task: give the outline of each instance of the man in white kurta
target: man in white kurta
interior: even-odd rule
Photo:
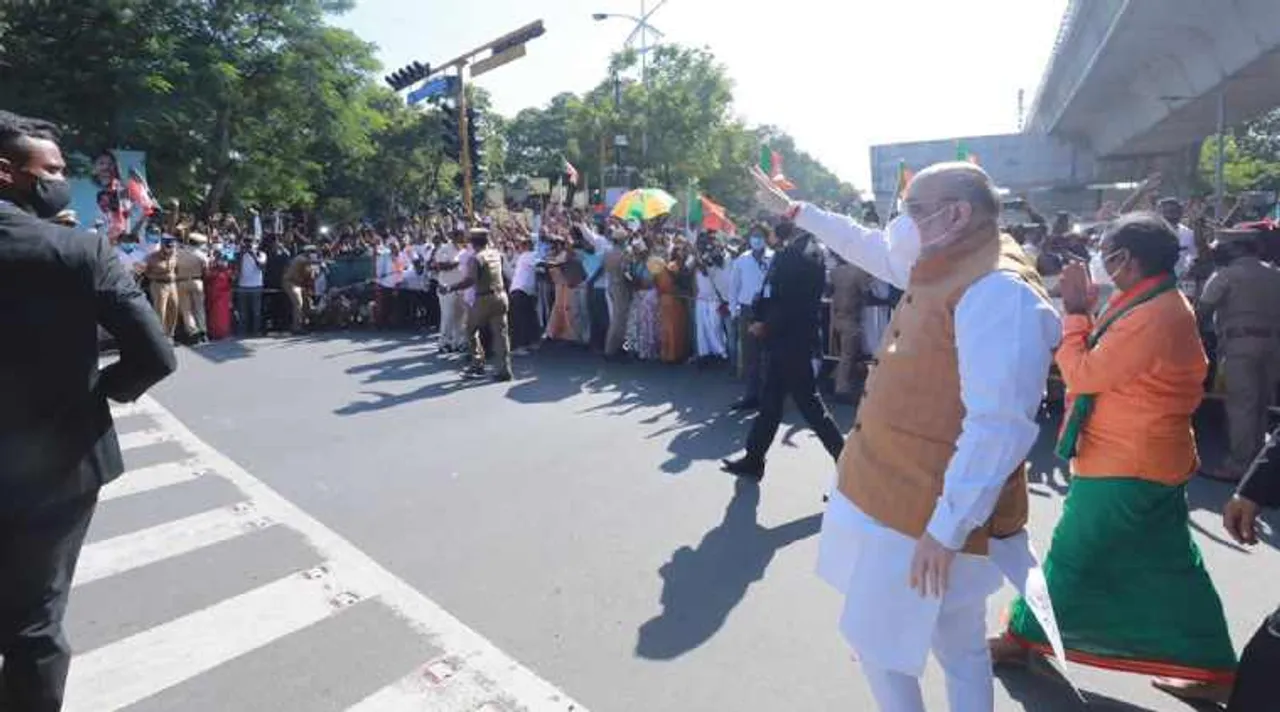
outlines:
[[[1011,272],[996,270],[978,278],[964,290],[951,316],[963,417],[931,516],[919,537],[909,536],[865,512],[839,489],[833,489],[823,525],[818,564],[819,575],[846,596],[839,630],[855,651],[881,712],[925,712],[919,681],[931,649],[945,672],[950,712],[989,712],[995,707],[991,663],[985,642],[986,598],[1000,586],[1001,576],[986,556],[963,553],[968,539],[987,528],[1012,472],[1018,471],[1040,431],[1035,419],[1060,331],[1059,318],[1041,292]],[[963,241],[976,223],[992,230],[999,206],[985,174],[969,164],[943,164],[919,173],[908,190],[905,213],[884,230],[865,228],[848,217],[795,203],[756,176],[765,206],[788,215],[837,254],[883,281],[912,293],[913,271],[923,254],[944,254],[948,245]],[[878,355],[893,357],[899,334],[892,327]],[[842,460],[842,472],[852,445],[847,444]]]

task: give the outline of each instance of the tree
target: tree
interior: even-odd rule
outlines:
[[[1280,191],[1280,109],[1276,109],[1242,125],[1224,138],[1224,188],[1229,193],[1238,193],[1244,191]],[[1216,183],[1217,135],[1206,138],[1201,147],[1199,171],[1201,182],[1211,191]]]
[[[77,2],[9,6],[5,20],[9,25],[0,59],[0,84],[16,98],[13,110],[58,121],[72,129],[68,145],[90,153],[119,146],[146,151],[156,191],[201,205],[204,213],[238,206],[248,201],[310,207],[327,165],[372,154],[371,134],[380,125],[367,94],[375,64],[372,47],[350,32],[325,25],[325,15],[347,9],[351,2],[334,0],[84,0]]]

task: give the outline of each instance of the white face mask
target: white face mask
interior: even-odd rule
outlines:
[[[1105,260],[1100,251],[1094,251],[1089,264],[1089,269],[1091,280],[1099,286],[1114,287],[1114,281],[1111,275],[1107,270]]]
[[[920,243],[920,236],[916,222],[904,213],[891,220],[885,231],[891,246],[895,249],[900,249],[905,246],[918,247]]]

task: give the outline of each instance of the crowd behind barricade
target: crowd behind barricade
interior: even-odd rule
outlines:
[[[657,361],[669,364],[728,365],[745,383],[740,409],[758,406],[764,349],[748,328],[774,258],[776,220],[761,219],[738,234],[691,229],[669,214],[642,221],[548,204],[538,211],[501,207],[482,214],[477,221],[501,259],[501,289],[507,295],[510,352],[519,357],[548,344],[572,345],[615,361]],[[473,336],[492,354],[492,332],[467,318],[476,301],[475,284],[464,284],[467,260],[475,255],[469,227],[452,212],[445,211],[389,225],[322,228],[310,237],[298,228],[263,232],[256,214],[242,224],[229,215],[198,223],[172,219],[158,237],[120,236],[119,258],[136,271],[170,335],[189,342],[281,332],[358,328],[438,331],[440,352],[471,352]],[[1155,208],[1178,233],[1181,251],[1176,271],[1180,290],[1201,309],[1203,337],[1211,356],[1221,349],[1218,341],[1276,330],[1265,303],[1278,301],[1266,285],[1275,271],[1261,271],[1252,280],[1262,286],[1236,286],[1229,314],[1221,314],[1225,280],[1210,288],[1211,278],[1241,258],[1275,259],[1280,231],[1271,222],[1248,222],[1233,213],[1218,221],[1197,203],[1154,198],[1155,181],[1146,181],[1121,205],[1107,204],[1088,220],[1059,211],[1050,221],[1022,197],[1003,204],[1003,227],[1033,260],[1061,311],[1057,282],[1065,264],[1084,262],[1106,292],[1106,267],[1098,247],[1105,226],[1116,217],[1142,207]],[[901,293],[829,252],[826,297],[820,318],[823,352],[837,401],[853,401]],[[1274,392],[1275,369],[1259,368],[1237,377],[1231,389],[1213,372],[1205,388],[1238,413],[1264,411],[1272,401],[1242,395],[1242,383],[1254,392]],[[1240,453],[1251,448],[1266,419],[1237,437]],[[1214,239],[1228,224],[1253,230],[1227,239]],[[873,204],[867,203],[860,218],[870,226],[881,223]],[[1271,356],[1275,338],[1258,347]],[[1236,422],[1257,418],[1238,414]]]

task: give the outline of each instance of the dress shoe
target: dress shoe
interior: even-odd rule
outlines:
[[[502,372],[494,375],[492,379],[496,382],[506,382],[511,381],[513,377],[510,372]]]
[[[736,476],[753,479],[758,481],[762,479],[764,474],[764,461],[760,459],[756,459],[749,456],[736,460],[722,459],[722,470]]]

